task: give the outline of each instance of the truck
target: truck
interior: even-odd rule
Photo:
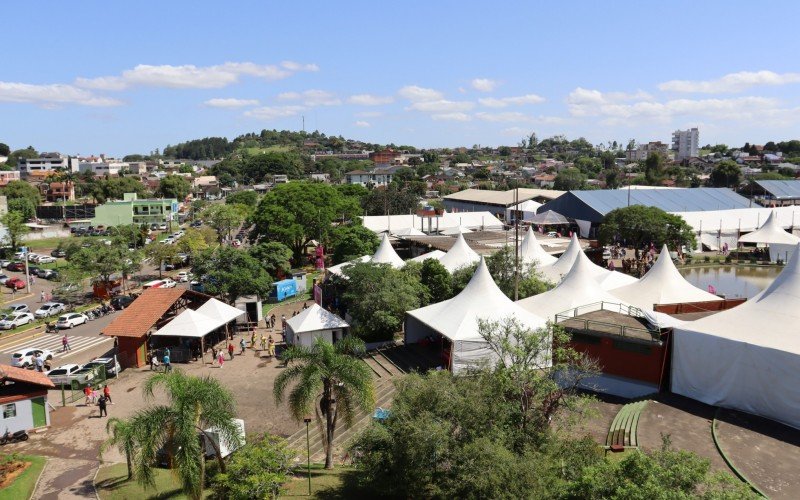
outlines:
[[[291,278],[290,279],[286,279],[273,283],[271,292],[270,293],[270,301],[275,302],[279,302],[287,298],[297,295],[297,282]]]
[[[219,430],[213,427],[197,432],[197,436],[200,441],[206,459],[212,459],[216,458],[216,447],[219,447],[221,457],[226,458],[232,453],[246,444],[244,421],[241,419],[232,419],[233,424],[237,427],[237,439],[233,442],[229,442],[225,440],[220,440],[220,435]],[[171,468],[173,464],[173,457],[182,449],[173,442],[167,442],[164,446],[157,451],[156,461],[158,465],[167,468]]]

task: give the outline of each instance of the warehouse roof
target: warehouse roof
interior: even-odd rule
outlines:
[[[442,197],[446,200],[480,203],[486,204],[508,206],[515,204],[515,190],[499,191],[472,189],[471,188]],[[565,193],[562,191],[539,189],[519,188],[519,202],[525,201],[539,197],[552,200]]]
[[[800,199],[800,180],[756,180],[755,182],[777,200],[787,200]]]

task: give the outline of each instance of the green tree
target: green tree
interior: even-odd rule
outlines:
[[[364,201],[364,208],[367,215],[398,215],[414,213],[418,207],[419,203],[419,196],[408,189],[401,189],[393,182],[389,188],[377,188],[373,189]]]
[[[554,189],[566,191],[584,189],[586,184],[586,176],[584,175],[576,168],[570,168],[562,169],[556,176],[554,183]]]
[[[24,181],[13,180],[0,190],[0,194],[5,195],[9,201],[16,199],[23,199],[27,200],[35,207],[39,205],[41,198],[39,190],[32,185]]]
[[[205,223],[216,230],[221,242],[225,238],[230,237],[232,231],[238,229],[247,217],[247,208],[243,205],[230,205],[216,204],[207,208],[202,214],[203,219]]]
[[[29,148],[24,149],[16,150],[12,152],[8,155],[7,165],[11,167],[17,167],[20,159],[26,159],[37,158],[40,154],[31,146],[27,147]]]
[[[239,191],[228,195],[225,199],[225,204],[238,204],[243,205],[254,208],[258,205],[258,194],[254,191],[246,190],[248,191]]]
[[[606,188],[611,189],[615,189],[619,188],[622,184],[622,174],[619,169],[614,168],[604,170],[600,173],[606,184]]]
[[[129,271],[137,269],[134,265],[134,260],[140,260],[138,256],[128,251],[127,246],[93,242],[89,247],[83,248],[72,254],[69,259],[69,263],[79,268],[102,283],[110,283],[113,275],[118,273],[122,274],[124,269]]]
[[[332,249],[332,259],[334,264],[345,262],[366,255],[371,255],[376,251],[380,241],[376,234],[372,231],[360,224],[351,224],[347,225],[341,225],[332,229],[330,237],[330,245]]]
[[[297,152],[291,152],[271,151],[265,153],[245,158],[242,173],[247,180],[251,183],[255,183],[262,182],[273,175],[280,174],[287,175],[294,178],[299,177],[303,172],[303,164]]]
[[[31,200],[27,198],[12,198],[7,201],[8,210],[20,213],[26,221],[34,218],[36,214],[36,206],[32,204]]]
[[[217,242],[217,234],[208,228],[212,234],[204,234],[204,232],[194,228],[189,228],[185,230],[184,236],[179,239],[175,245],[177,249],[193,258],[195,256],[208,249]]]
[[[677,249],[684,245],[690,249],[694,249],[697,245],[694,231],[682,217],[668,213],[658,208],[640,205],[634,205],[613,210],[606,215],[599,231],[599,238],[602,244],[607,245],[618,243],[624,243],[629,246],[639,247],[653,243],[657,249],[666,244],[671,248]]]
[[[59,268],[59,280],[57,284],[53,289],[53,297],[59,301],[71,306],[80,303],[84,298],[86,288],[85,283],[88,273],[75,265],[69,264],[67,266]]]
[[[155,193],[156,196],[164,198],[172,198],[176,199],[181,203],[191,191],[192,186],[189,180],[182,176],[174,175],[168,175],[159,181],[159,185]]]
[[[14,211],[9,211],[0,218],[0,222],[4,225],[7,231],[6,240],[7,238],[8,243],[13,249],[17,249],[22,238],[30,231],[29,227],[25,225],[26,221],[22,213]]]
[[[294,461],[296,456],[295,452],[287,447],[285,440],[274,436],[264,435],[242,447],[228,459],[226,473],[217,474],[213,479],[213,489],[216,497],[221,499],[244,500],[260,500],[266,498],[276,499],[283,490],[282,486],[291,479],[291,474],[295,467]]]
[[[292,249],[295,259],[299,261],[311,240],[325,241],[334,221],[352,220],[362,212],[358,199],[342,195],[340,191],[334,187],[326,184],[306,182],[293,182],[278,185],[262,198],[253,216],[255,224],[254,236],[280,242]]]
[[[203,285],[206,293],[219,296],[227,303],[233,304],[238,297],[249,295],[254,295],[264,298],[269,295],[273,281],[261,263],[245,251],[231,247],[219,247],[214,250],[209,250],[195,257],[193,269],[196,275],[203,277]]]
[[[284,244],[277,242],[261,242],[250,248],[249,252],[271,276],[286,275],[291,269],[291,265],[292,251]]]
[[[369,367],[357,357],[365,355],[365,347],[363,342],[351,336],[348,336],[334,345],[318,337],[311,347],[299,346],[291,346],[281,354],[288,367],[279,374],[274,383],[274,393],[277,404],[282,402],[290,385],[288,401],[292,415],[299,421],[314,411],[323,431],[323,442],[326,454],[325,469],[333,469],[333,449],[337,424],[340,414],[349,425],[353,421],[356,411],[370,411],[374,403],[374,387]]]
[[[8,157],[9,156],[11,151],[8,145],[4,143],[0,143],[0,156],[4,156]]]
[[[170,373],[156,374],[147,379],[143,388],[145,401],[153,401],[156,390],[163,389],[167,404],[149,406],[134,413],[124,424],[133,432],[133,476],[140,484],[153,487],[155,483],[153,470],[159,449],[168,449],[170,463],[181,481],[183,492],[191,498],[199,500],[202,496],[205,479],[205,448],[197,435],[205,433],[205,429],[214,428],[219,434],[220,440],[230,443],[237,443],[240,439],[238,429],[233,420],[236,416],[234,395],[217,380],[209,376],[193,377],[176,370]],[[226,471],[218,446],[214,445],[221,473]],[[205,440],[214,444],[214,439],[205,434]]]
[[[427,290],[430,303],[437,303],[453,297],[451,276],[445,267],[436,259],[427,259],[423,261],[421,271],[421,283]]]
[[[159,274],[159,278],[161,278],[165,262],[166,263],[174,263],[177,258],[178,250],[175,245],[170,245],[163,243],[156,243],[154,242],[146,247],[144,252],[146,257],[150,260],[153,265],[157,266]]]
[[[645,176],[646,182],[650,185],[656,185],[660,184],[664,177],[664,157],[660,154],[653,152],[648,155],[645,161]]]
[[[133,457],[136,451],[136,429],[134,429],[130,422],[116,417],[111,417],[106,424],[106,432],[111,435],[101,446],[101,455],[111,447],[117,447],[119,451],[125,455],[127,468],[128,480],[133,479]]]
[[[723,160],[714,167],[710,175],[709,181],[712,186],[717,187],[726,187],[737,188],[741,182],[742,177],[741,168],[736,162],[729,160]]]

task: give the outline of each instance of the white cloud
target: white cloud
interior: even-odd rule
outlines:
[[[0,102],[36,103],[44,107],[55,107],[65,104],[74,104],[99,107],[104,107],[121,105],[123,101],[97,95],[89,91],[65,84],[48,84],[42,85],[8,82],[0,82]]]
[[[483,121],[496,122],[524,122],[531,121],[531,117],[519,112],[504,112],[496,113],[478,112],[475,116]]]
[[[443,99],[438,100],[426,101],[412,103],[407,109],[426,112],[445,113],[468,111],[474,107],[474,103],[466,101],[451,101]]]
[[[545,101],[544,97],[534,94],[525,94],[527,95],[499,98],[482,98],[478,100],[481,105],[494,108],[502,108],[511,105],[516,105],[516,106],[541,103]]]
[[[301,92],[286,92],[278,95],[278,99],[284,101],[302,101],[303,105],[311,107],[316,106],[325,106],[340,105],[342,101],[333,94],[329,92],[321,90],[312,90],[314,89]]]
[[[440,113],[431,115],[431,119],[438,121],[458,121],[463,122],[470,121],[471,117],[465,113],[456,112],[454,113]]]
[[[205,105],[210,107],[225,108],[236,108],[252,106],[257,106],[260,102],[255,99],[220,98],[213,98],[204,102]]]
[[[497,81],[485,78],[477,78],[472,80],[471,85],[476,90],[483,92],[491,92],[497,87],[498,83]]]
[[[244,116],[264,120],[270,120],[287,117],[295,116],[306,109],[302,106],[266,106],[262,107],[256,108],[244,112]]]
[[[415,102],[431,101],[440,100],[444,97],[442,93],[433,89],[420,87],[415,85],[402,87],[398,92],[400,96],[410,101]]]
[[[95,78],[76,78],[76,85],[85,88],[107,90],[122,90],[136,86],[175,88],[221,88],[238,82],[242,76],[251,76],[271,81],[286,78],[299,71],[316,71],[316,64],[305,65],[286,61],[281,66],[271,65],[260,65],[250,62],[229,62],[219,65],[206,66],[184,65],[138,65],[132,69],[126,70],[119,76],[107,76]]]
[[[363,118],[371,118],[380,117],[384,115],[384,113],[379,111],[362,111],[364,112],[359,112],[355,114],[356,117]]]
[[[673,80],[659,84],[658,88],[663,91],[694,93],[737,93],[758,86],[778,86],[796,83],[800,83],[800,73],[785,73],[781,74],[770,71],[759,71],[755,72],[744,71],[725,75],[719,79],[702,81],[682,80]]]
[[[369,122],[361,120],[354,122],[354,125],[358,127],[367,128],[371,127],[371,125]]]
[[[570,113],[574,116],[590,116],[597,113],[599,109],[608,109],[621,103],[631,101],[648,102],[652,100],[652,96],[646,92],[638,91],[634,93],[616,92],[610,92],[604,93],[600,91],[578,87],[569,94],[566,100]]]
[[[390,96],[381,96],[370,94],[356,94],[358,95],[353,95],[348,98],[348,103],[357,105],[368,106],[376,106],[388,104],[392,103],[394,100],[394,98]]]

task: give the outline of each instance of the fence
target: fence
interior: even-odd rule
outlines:
[[[641,318],[647,321],[646,315],[637,307],[616,303],[602,301],[581,306],[555,315],[555,322],[565,327],[576,330],[591,331],[628,338],[634,338],[638,340],[649,340],[657,343],[661,338],[660,330],[625,325],[587,318],[578,318],[583,314],[598,311],[607,311],[637,318]]]
[[[61,385],[62,401],[62,406],[75,402],[85,397],[84,388],[90,386],[98,390],[105,383],[108,378],[106,368],[103,364],[93,368],[91,372],[86,377],[81,380],[73,379],[68,386]]]

